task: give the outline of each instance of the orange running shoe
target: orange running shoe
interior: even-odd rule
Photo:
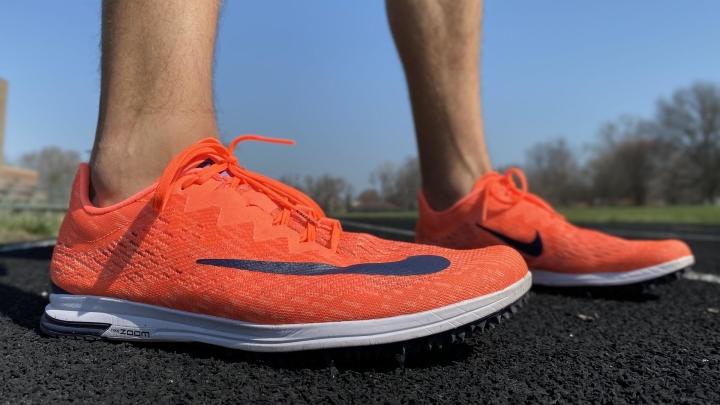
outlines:
[[[194,341],[253,351],[285,351],[383,344],[442,334],[443,339],[454,339],[460,328],[503,314],[530,289],[531,277],[521,256],[507,246],[465,251],[382,240],[369,235],[342,232],[339,222],[328,218],[311,199],[295,189],[241,167],[232,154],[236,143],[246,140],[286,143],[291,142],[255,136],[237,137],[227,149],[215,139],[208,138],[184,150],[171,161],[157,183],[118,204],[98,209],[89,200],[89,168],[81,164],[73,186],[69,210],[61,228],[51,264],[52,293],[40,325],[50,335],[87,335],[119,340]]]
[[[416,231],[417,242],[459,249],[472,249],[504,244],[513,247],[524,256],[533,275],[533,282],[538,285],[555,286],[603,286],[633,284],[662,277],[686,268],[694,263],[693,255],[686,243],[676,240],[653,241],[627,240],[572,225],[540,198],[528,192],[525,176],[521,170],[514,168],[502,175],[495,172],[488,173],[479,179],[472,192],[446,211],[438,212],[430,208],[423,195],[419,196],[420,213]],[[514,176],[518,178],[520,186],[516,184]]]

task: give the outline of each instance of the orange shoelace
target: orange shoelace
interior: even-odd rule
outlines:
[[[281,144],[295,144],[292,140],[265,137],[257,135],[243,135],[235,138],[227,148],[214,138],[207,138],[187,148],[173,159],[165,169],[159,180],[153,200],[153,205],[156,210],[162,210],[168,202],[172,191],[176,186],[183,190],[195,184],[202,184],[212,178],[229,182],[229,186],[235,188],[244,183],[254,190],[264,194],[274,202],[280,209],[272,222],[276,225],[287,225],[293,213],[299,214],[305,221],[305,230],[301,237],[301,242],[315,242],[318,227],[324,225],[329,228],[330,236],[329,246],[334,252],[337,248],[342,230],[339,221],[326,217],[322,209],[309,197],[300,191],[278,181],[248,170],[241,166],[234,154],[235,147],[241,142],[252,141]],[[222,173],[227,173],[226,178]],[[211,162],[204,166],[205,162]]]
[[[497,200],[512,207],[524,200],[536,205],[546,210],[553,215],[559,215],[550,205],[541,198],[529,192],[526,177],[521,169],[513,167],[507,170],[504,174],[494,173],[484,176],[481,180],[475,187],[483,187],[482,209],[481,220],[485,221],[487,218],[488,197],[492,197]],[[515,181],[515,177],[520,181],[520,187]]]

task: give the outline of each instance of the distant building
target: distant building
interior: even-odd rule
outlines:
[[[36,171],[16,167],[6,166],[4,156],[5,122],[8,91],[8,82],[0,78],[0,202],[29,202],[38,198],[38,181],[39,177]]]

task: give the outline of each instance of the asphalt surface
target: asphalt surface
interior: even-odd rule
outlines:
[[[39,332],[38,321],[46,302],[47,276],[50,247],[0,254],[0,403],[44,402],[173,403],[217,402],[408,403],[544,403],[557,402],[586,403],[720,403],[720,283],[682,279],[650,289],[592,290],[534,290],[529,303],[507,322],[441,352],[400,361],[393,356],[345,356],[341,353],[311,353],[286,356],[256,355],[198,344],[136,344],[47,337]],[[690,240],[698,261],[695,271],[715,275],[720,274],[720,241]],[[713,235],[711,228],[698,230]]]

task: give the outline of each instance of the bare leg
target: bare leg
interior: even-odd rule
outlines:
[[[387,0],[386,5],[390,24],[398,51],[402,60],[408,84],[416,130],[424,191],[429,204],[435,209],[439,210],[447,208],[470,191],[478,177],[490,170],[491,166],[484,138],[479,91],[479,58],[482,16],[482,0]]]
[[[176,153],[203,137],[217,136],[217,128],[214,114],[212,84],[212,67],[219,6],[219,0],[190,1],[156,0],[105,0],[103,4],[102,51],[102,75],[100,108],[95,141],[90,163],[95,203],[102,206],[120,201],[152,183]]]

